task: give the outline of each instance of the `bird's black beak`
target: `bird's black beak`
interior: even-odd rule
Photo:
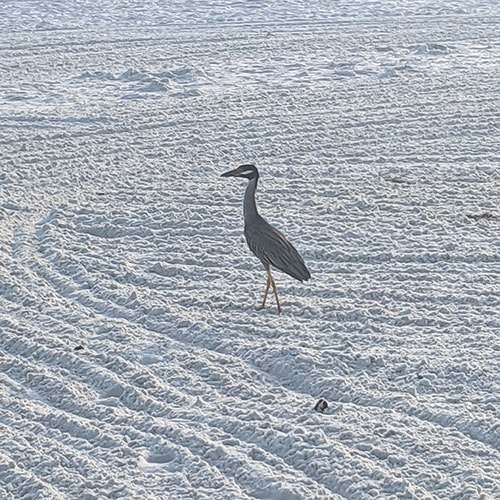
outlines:
[[[239,175],[239,171],[238,168],[224,173],[220,176],[222,177],[236,177]]]

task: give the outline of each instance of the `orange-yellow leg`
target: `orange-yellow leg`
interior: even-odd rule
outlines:
[[[278,311],[279,315],[281,312],[281,308],[278,296],[277,289],[274,279],[271,276],[271,284],[272,284],[275,297]]]
[[[277,289],[276,285],[272,276],[271,273],[270,269],[267,269],[267,276],[268,274],[265,292],[263,302],[261,308],[265,308],[265,306],[269,289],[272,284],[272,286],[273,290],[278,310],[279,313],[281,313],[281,308],[278,296]]]
[[[265,307],[268,293],[271,283],[271,276],[269,270],[268,271],[268,276],[265,291],[263,300],[262,304],[261,309],[264,309]]]

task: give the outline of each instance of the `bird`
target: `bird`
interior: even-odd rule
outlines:
[[[281,232],[266,221],[258,212],[255,199],[255,195],[259,178],[259,172],[254,164],[244,164],[233,170],[223,173],[220,177],[237,177],[244,178],[249,181],[245,192],[243,204],[244,226],[244,233],[248,246],[253,253],[262,263],[267,273],[267,280],[261,309],[265,308],[269,290],[272,285],[278,313],[282,311],[275,282],[271,272],[271,266],[280,270],[292,277],[302,282],[310,279],[311,275],[305,264],[303,259],[296,249]]]

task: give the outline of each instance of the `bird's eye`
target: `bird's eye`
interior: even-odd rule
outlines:
[[[251,175],[253,174],[253,170],[245,170],[240,172],[240,175],[247,176],[247,175]]]

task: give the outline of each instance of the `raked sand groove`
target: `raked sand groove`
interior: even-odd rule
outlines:
[[[168,2],[109,2],[3,2],[0,14],[0,498],[10,499],[215,499],[309,499],[324,498],[491,499],[500,497],[499,333],[500,329],[500,198],[498,76],[500,72],[499,10],[495,2],[355,2],[288,2],[287,10],[278,2]],[[226,183],[218,175],[242,162],[256,162],[263,178],[256,197],[262,214],[295,242],[312,273],[312,281],[302,284],[276,273],[284,314],[256,310],[265,284],[265,272],[243,242],[241,207],[245,183]],[[320,396],[330,403],[324,415],[312,410]]]

